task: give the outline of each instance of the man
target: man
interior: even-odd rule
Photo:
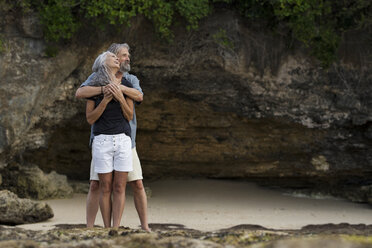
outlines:
[[[141,222],[141,228],[144,230],[149,231],[147,216],[147,199],[142,180],[143,179],[141,167],[136,148],[135,140],[136,136],[136,120],[135,109],[133,109],[133,118],[130,122],[132,146],[133,166],[133,171],[128,174],[128,180],[129,184],[133,190],[134,200],[135,206]],[[121,91],[127,96],[133,99],[137,104],[143,101],[143,93],[140,87],[138,77],[128,73],[130,70],[130,56],[128,43],[120,44],[114,43],[109,47],[108,51],[112,52],[118,57],[120,64],[120,70],[115,76],[120,79],[124,78],[130,82],[134,88],[130,88],[120,84]],[[87,227],[93,227],[98,210],[100,194],[99,189],[99,181],[97,173],[94,172],[94,167],[91,162],[90,185],[89,192],[87,198],[86,218],[87,222]],[[92,77],[93,73],[81,86],[76,92],[76,98],[88,98],[102,93],[101,87],[96,87],[86,86]],[[104,93],[110,87],[116,87],[112,83],[104,87]],[[91,142],[94,137],[91,132]]]

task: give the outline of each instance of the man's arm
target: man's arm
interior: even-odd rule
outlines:
[[[123,94],[124,94],[130,98],[137,102],[142,102],[143,100],[143,94],[141,92],[134,88],[130,88],[126,86],[122,85],[120,85],[121,90]]]
[[[76,92],[75,97],[79,99],[83,98],[87,98],[92,97],[97,95],[102,94],[102,92],[103,88],[101,87],[87,86],[83,86],[85,87],[80,87]]]
[[[123,94],[127,95],[129,97],[135,101],[139,103],[143,101],[143,93],[139,83],[139,81],[137,77],[131,74],[127,74],[126,77],[127,80],[132,84],[133,88],[128,87],[123,85],[120,86]]]
[[[87,86],[91,80],[94,74],[93,72],[87,79],[86,81],[81,84],[81,85],[77,90],[75,94],[75,97],[79,99],[84,98],[89,98],[103,93],[101,87],[99,87]]]

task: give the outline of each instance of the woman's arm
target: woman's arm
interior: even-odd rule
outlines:
[[[127,120],[129,121],[133,119],[133,100],[131,98],[127,97],[126,96],[123,103],[120,102],[121,107],[124,115]]]
[[[124,117],[129,121],[133,119],[133,100],[128,97],[125,98],[119,87],[112,87],[108,88],[111,93],[112,93],[113,97],[119,101]]]
[[[95,102],[91,100],[87,100],[86,109],[86,116],[87,122],[91,125],[97,121],[102,114],[106,108],[107,104],[112,100],[112,96],[113,97],[111,93],[105,93],[104,97],[98,106],[95,109]]]

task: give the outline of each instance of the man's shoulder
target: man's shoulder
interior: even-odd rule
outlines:
[[[79,86],[81,87],[88,86],[92,79],[95,75],[97,73],[93,72],[86,80],[87,81],[85,81]]]
[[[129,81],[132,85],[134,87],[131,87],[139,91],[143,94],[143,92],[140,86],[140,84],[139,80],[135,75],[131,74],[129,74],[128,72],[124,74],[124,78]]]
[[[128,87],[133,88],[133,85],[131,81],[124,77],[123,77],[121,81],[121,84]]]
[[[133,82],[131,81],[136,81],[137,80],[138,82],[138,79],[136,75],[128,73],[127,72],[124,76],[128,81]]]

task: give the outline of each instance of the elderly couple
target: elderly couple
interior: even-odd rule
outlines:
[[[129,47],[126,43],[122,44],[113,43],[108,50],[97,57],[92,67],[93,73],[81,86],[76,93],[76,98],[86,98],[86,116],[88,123],[92,125],[91,132],[92,158],[91,162],[90,185],[87,201],[86,212],[87,227],[93,227],[99,205],[105,227],[119,227],[125,203],[125,191],[127,181],[133,190],[135,206],[138,213],[143,230],[150,231],[147,220],[147,200],[142,181],[142,170],[135,146],[136,130],[136,116],[133,101],[139,104],[142,100],[143,94],[136,76],[129,74],[130,68],[130,60]]]

